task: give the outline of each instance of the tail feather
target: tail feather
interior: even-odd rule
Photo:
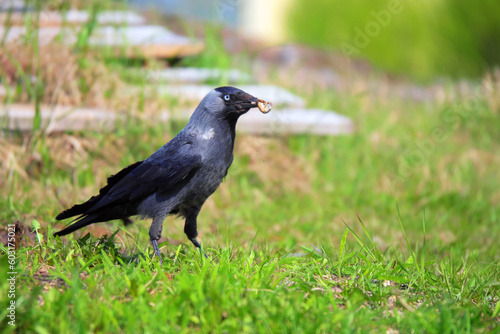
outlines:
[[[98,195],[92,197],[87,201],[81,204],[74,205],[74,206],[58,214],[56,217],[57,220],[61,220],[69,218],[80,215],[85,215],[87,211],[93,207],[96,203],[108,193],[111,188],[128,174],[142,163],[142,160],[126,167],[116,174],[111,176],[107,180],[107,185],[100,190]]]
[[[135,214],[135,208],[132,206],[125,206],[117,206],[101,209],[96,212],[89,214],[85,213],[71,222],[71,224],[62,230],[54,234],[56,236],[62,236],[66,235],[91,224],[96,223],[104,222],[117,219],[121,219],[125,225],[131,224],[132,222],[128,217]]]
[[[79,229],[89,225],[93,223],[99,222],[99,214],[88,215],[90,216],[81,217],[74,221],[74,223],[68,226],[62,230],[58,232],[54,233],[54,236],[63,236],[73,232]]]

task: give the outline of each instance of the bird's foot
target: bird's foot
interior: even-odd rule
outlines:
[[[190,239],[192,243],[193,243],[195,247],[199,249],[200,251],[204,256],[204,257],[208,259],[208,257],[197,240],[196,238],[191,238],[193,239]]]
[[[152,245],[153,245],[155,256],[157,256],[158,257],[160,262],[160,266],[162,267],[162,260],[158,245],[157,240],[151,240]]]

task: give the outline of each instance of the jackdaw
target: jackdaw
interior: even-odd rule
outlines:
[[[92,197],[83,204],[78,204],[56,216],[57,220],[78,216],[71,225],[54,234],[58,236],[63,236],[90,224],[119,219],[123,220],[126,224],[130,222],[129,217],[138,215],[144,218],[152,218],[152,224],[149,231],[150,240],[153,246],[155,254],[162,262],[157,242],[161,236],[163,222],[167,215],[175,214],[185,218],[184,232],[195,247],[202,249],[197,240],[197,217],[205,201],[218,187],[226,175],[233,160],[233,152],[235,137],[235,129],[238,118],[256,106],[264,113],[270,111],[271,105],[239,89],[232,87],[219,87],[209,92],[202,100],[192,115],[186,127],[171,140],[146,159],[132,164],[107,179],[107,185],[101,189],[98,195]]]

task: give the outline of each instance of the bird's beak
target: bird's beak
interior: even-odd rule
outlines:
[[[259,99],[253,96],[249,99],[249,101],[252,106],[252,108],[255,107],[257,107],[257,102],[258,104]]]
[[[267,113],[271,110],[272,106],[272,104],[263,100],[257,98],[251,95],[246,93],[243,93],[239,95],[240,102],[238,103],[241,109],[248,111],[249,109],[257,107],[263,113]]]
[[[249,94],[245,93],[244,96],[242,93],[242,96],[239,96],[240,100],[239,105],[242,109],[248,110],[252,108],[258,107],[258,103],[259,99]]]

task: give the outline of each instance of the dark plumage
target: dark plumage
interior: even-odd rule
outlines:
[[[161,236],[163,222],[167,215],[177,214],[186,218],[184,230],[188,238],[196,247],[200,248],[197,238],[197,216],[206,199],[218,188],[232,163],[236,124],[239,117],[251,108],[257,107],[258,99],[234,87],[220,87],[207,94],[196,108],[187,125],[179,134],[145,160],[134,163],[108,178],[106,186],[101,189],[98,195],[92,197],[85,203],[76,205],[58,215],[57,220],[78,216],[70,225],[54,235],[63,236],[90,224],[118,219],[122,219],[126,224],[130,222],[128,217],[137,215],[153,219],[149,234],[156,255],[161,259],[157,242]]]

